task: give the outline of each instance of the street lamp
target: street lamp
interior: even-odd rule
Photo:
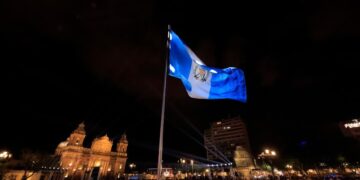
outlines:
[[[273,178],[274,176],[275,178],[273,163],[272,164],[272,159],[276,157],[277,155],[276,151],[274,150],[269,149],[265,149],[264,151],[260,153],[258,157],[264,159],[268,159],[269,161],[270,166]]]
[[[186,163],[186,160],[184,159],[180,159],[181,163],[184,164]]]
[[[12,154],[7,151],[2,151],[0,154],[0,160],[4,160],[9,159],[12,157]]]
[[[3,173],[5,172],[7,160],[11,158],[12,156],[12,154],[7,151],[4,151],[0,152],[0,178],[2,178],[4,174]]]
[[[130,164],[129,165],[129,166],[131,170],[132,173],[133,171],[133,169],[136,168],[136,164],[132,163]]]
[[[275,151],[271,151],[271,155],[274,156],[276,156],[276,152]]]
[[[180,162],[179,160],[181,166],[180,166],[182,170],[182,171],[186,171],[185,168],[185,166],[186,160],[182,158],[180,158]]]
[[[287,172],[289,176],[289,179],[291,180],[291,178],[293,171],[292,172],[293,166],[290,164],[286,164],[286,166],[285,166],[288,172]]]

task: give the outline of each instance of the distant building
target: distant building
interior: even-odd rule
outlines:
[[[204,134],[204,138],[205,146],[207,150],[207,159],[212,160],[220,160],[224,159],[224,155],[227,159],[232,160],[234,156],[234,151],[236,150],[236,146],[242,146],[246,151],[250,152],[250,146],[248,138],[248,135],[245,123],[238,117],[233,118],[227,119],[211,123],[210,129],[205,130]]]
[[[60,163],[61,167],[65,170],[65,177],[80,177],[86,179],[97,179],[101,177],[110,176],[117,176],[124,172],[126,162],[127,158],[127,149],[128,143],[125,133],[121,138],[117,144],[116,148],[116,152],[111,152],[113,144],[107,135],[94,139],[92,143],[91,148],[87,148],[83,147],[83,142],[86,136],[85,127],[84,123],[81,123],[76,130],[73,131],[67,139],[66,141],[60,143],[56,149],[55,155],[60,156]]]
[[[345,137],[351,137],[359,141],[360,143],[360,120],[356,119],[354,119],[350,121],[343,121],[339,123],[340,128]]]
[[[250,175],[251,170],[255,168],[253,161],[252,156],[248,151],[241,146],[237,146],[235,151],[234,152],[234,161],[236,165],[236,171],[240,173],[245,177],[247,178],[251,176]]]
[[[223,162],[224,160],[229,161],[235,162],[236,167],[234,170],[239,173],[245,178],[249,178],[250,171],[254,168],[247,131],[245,123],[238,116],[233,118],[227,119],[211,123],[210,129],[205,130],[204,137],[205,146],[207,151],[207,160],[213,160]]]

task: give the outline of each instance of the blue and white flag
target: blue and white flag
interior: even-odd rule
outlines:
[[[231,99],[246,102],[247,98],[245,80],[244,74],[242,70],[237,68],[231,67],[223,69],[208,67],[191,51],[173,31],[169,31],[170,45],[170,66],[169,64],[170,71],[169,75],[181,79],[190,97],[200,99]]]

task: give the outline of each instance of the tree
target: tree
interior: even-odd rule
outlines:
[[[31,150],[26,149],[22,151],[20,157],[20,164],[19,164],[22,169],[24,169],[24,175],[22,176],[22,180],[25,180],[29,178],[35,174],[37,172],[41,170],[41,166],[40,164],[42,157],[42,156],[40,153],[31,151]],[[29,171],[32,173],[28,174],[28,172]]]
[[[52,167],[54,172],[55,169],[59,169],[60,171],[59,158],[58,156],[54,156],[28,150],[23,150],[21,154],[20,159],[19,167],[25,171],[23,176],[22,179],[25,180],[29,178],[35,174],[35,173],[40,171],[42,170],[46,170],[46,168],[50,169],[50,167]],[[29,175],[28,172],[32,172]]]

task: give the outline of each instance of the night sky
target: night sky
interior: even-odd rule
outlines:
[[[1,3],[0,10],[1,27],[0,32],[2,75],[0,147],[10,149],[16,153],[25,148],[52,154],[60,141],[64,141],[80,122],[85,121],[87,134],[85,144],[89,147],[93,138],[107,134],[116,142],[126,130],[129,140],[128,161],[151,167],[156,163],[160,120],[161,100],[166,44],[167,24],[171,24],[173,29],[183,40],[207,65],[222,68],[233,66],[241,68],[245,73],[248,95],[248,103],[225,100],[198,100],[189,98],[180,80],[169,77],[168,83],[164,149],[164,162],[173,162],[182,155],[189,154],[205,157],[205,149],[194,140],[202,141],[201,133],[213,121],[240,115],[247,124],[253,153],[257,154],[265,147],[275,147],[283,158],[297,157],[304,161],[321,161],[343,156],[349,160],[359,159],[359,142],[343,137],[338,126],[338,122],[360,117],[360,67],[358,62],[360,58],[360,2],[355,0],[349,1],[317,1],[309,0],[249,2],[231,1],[159,1],[85,0],[42,0],[38,1],[18,0],[9,0]]]

